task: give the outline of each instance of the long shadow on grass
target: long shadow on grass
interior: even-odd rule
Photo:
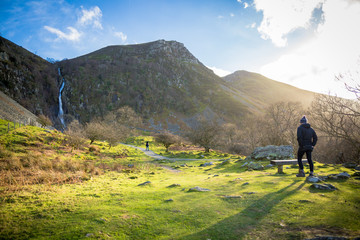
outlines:
[[[301,183],[299,186],[292,190],[289,189],[297,183],[302,182],[299,180],[295,180],[294,182],[280,190],[274,193],[270,193],[266,195],[260,199],[256,200],[254,199],[255,202],[242,211],[217,223],[210,227],[197,233],[179,238],[184,240],[195,239],[214,239],[221,240],[226,239],[230,240],[237,239],[241,239],[245,237],[252,229],[256,228],[257,225],[261,223],[261,220],[267,216],[273,207],[280,203],[280,202],[298,191],[305,185],[305,182]]]

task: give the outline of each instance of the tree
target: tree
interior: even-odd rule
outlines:
[[[64,132],[66,136],[66,143],[74,149],[76,148],[80,149],[79,148],[84,145],[84,141],[83,126],[76,120],[74,120],[68,125],[66,130]]]
[[[188,132],[187,136],[192,143],[196,145],[198,145],[205,148],[205,152],[209,152],[210,149],[215,147],[218,145],[218,141],[217,141],[220,134],[220,126],[217,122],[209,120],[204,119],[200,119],[197,123],[194,129]]]
[[[170,146],[172,145],[180,142],[180,138],[177,136],[173,134],[168,131],[165,131],[156,135],[155,136],[155,141],[158,143],[163,144],[166,149],[166,152],[168,152]]]
[[[42,114],[38,116],[38,121],[40,124],[42,128],[44,128],[48,126],[51,126],[53,124],[49,117],[46,116]]]
[[[85,137],[89,139],[91,145],[95,140],[99,140],[104,139],[104,127],[102,122],[98,120],[92,120],[92,121],[86,124],[84,129],[84,133]]]
[[[336,151],[336,161],[344,162],[345,161],[353,161],[360,162],[360,100],[351,100],[325,95],[317,96],[312,105],[317,126],[325,135],[329,140],[336,143],[336,148],[331,149],[333,153],[329,156],[334,156],[334,152]]]

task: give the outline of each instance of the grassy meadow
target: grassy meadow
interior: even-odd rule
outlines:
[[[276,167],[258,171],[251,171],[242,166],[246,161],[244,157],[213,151],[205,155],[200,149],[190,146],[174,147],[170,153],[165,153],[165,148],[154,143],[152,136],[143,136],[129,139],[127,143],[144,147],[146,141],[150,141],[150,150],[176,158],[198,159],[203,155],[205,159],[181,161],[171,160],[155,161],[140,151],[120,144],[111,148],[104,142],[96,142],[90,146],[87,140],[79,150],[68,146],[66,136],[60,132],[27,126],[8,131],[0,130],[0,239],[177,239],[181,240],[194,239],[303,239],[323,235],[354,237],[360,236],[360,180],[353,177],[347,180],[337,180],[327,181],[339,189],[334,191],[315,190],[304,178],[295,178],[296,168],[284,169],[285,174],[277,174]],[[323,176],[346,171],[351,175],[356,171],[337,165],[314,164],[316,173]],[[214,165],[200,168],[200,164],[212,161],[207,159],[230,159],[226,164],[221,161],[213,161]],[[192,192],[188,190],[196,186],[211,190],[204,192]],[[262,161],[264,166],[270,162]],[[0,124],[8,124],[4,121]]]

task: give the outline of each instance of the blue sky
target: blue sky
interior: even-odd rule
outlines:
[[[175,40],[184,44],[202,63],[215,71],[219,76],[239,70],[246,70],[260,73],[275,80],[287,83],[311,91],[336,94],[345,97],[354,98],[344,88],[342,83],[334,80],[339,73],[347,75],[347,79],[360,79],[359,71],[360,61],[360,0],[119,0],[115,1],[105,0],[38,0],[31,1],[9,0],[0,0],[0,32],[2,36],[44,58],[52,58],[57,59],[72,58],[88,53],[109,45],[120,45],[144,43],[160,39]]]

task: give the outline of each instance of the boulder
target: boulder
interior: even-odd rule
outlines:
[[[252,159],[259,160],[275,160],[288,159],[292,159],[294,158],[293,151],[293,147],[290,145],[283,145],[279,146],[269,145],[268,146],[256,148],[250,156]]]
[[[173,184],[171,185],[170,185],[166,188],[170,188],[179,187],[182,185],[178,184]]]
[[[354,169],[359,171],[360,169],[360,165],[359,165],[354,168]]]
[[[251,162],[247,165],[249,171],[250,170],[262,170],[264,169],[263,165],[259,164],[261,163],[255,162]]]
[[[346,163],[344,163],[343,166],[347,168],[356,168],[357,166],[357,164],[356,163],[348,162]]]
[[[343,172],[341,173],[340,173],[336,176],[340,179],[347,179],[351,177],[350,174],[346,173],[348,172]]]
[[[317,177],[313,176],[310,176],[306,178],[306,181],[312,183],[316,183],[321,182],[321,179]]]
[[[151,184],[151,182],[150,181],[146,181],[146,182],[140,184],[137,186],[143,186]]]
[[[192,188],[191,188],[187,191],[192,192],[203,192],[212,191],[210,189],[202,188],[197,186]]]
[[[330,184],[319,184],[315,183],[311,186],[314,188],[322,190],[328,190],[332,191],[337,190],[336,187]]]
[[[204,167],[214,165],[214,163],[212,162],[207,162],[205,163],[200,165],[200,167]]]

